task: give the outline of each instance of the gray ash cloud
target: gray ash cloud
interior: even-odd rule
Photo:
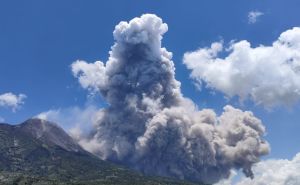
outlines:
[[[228,105],[224,107],[224,112],[218,116],[213,110],[207,109],[199,110],[191,100],[183,96],[180,89],[180,83],[175,78],[175,68],[172,59],[172,53],[161,47],[161,40],[168,27],[158,16],[150,14],[146,14],[127,22],[120,22],[115,28],[114,33],[115,43],[111,49],[109,58],[106,63],[99,61],[90,64],[83,61],[77,61],[72,64],[73,73],[83,87],[95,92],[99,92],[108,105],[97,113],[97,120],[94,126],[94,130],[87,136],[76,136],[82,146],[104,159],[119,163],[152,175],[160,175],[195,181],[200,181],[208,183],[214,183],[229,176],[231,169],[242,169],[246,176],[253,177],[251,166],[258,161],[261,156],[269,153],[269,145],[263,138],[265,129],[261,121],[248,111],[242,111]]]

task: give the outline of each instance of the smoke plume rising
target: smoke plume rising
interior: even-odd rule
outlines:
[[[228,177],[232,168],[243,169],[246,176],[252,177],[251,165],[259,161],[260,156],[267,154],[269,150],[269,145],[263,138],[265,129],[260,120],[248,111],[243,112],[228,105],[224,107],[224,111],[219,117],[214,111],[209,109],[199,110],[190,99],[183,97],[180,88],[180,83],[175,78],[175,69],[171,53],[161,46],[161,40],[168,27],[159,17],[151,14],[146,14],[127,22],[120,22],[115,28],[113,33],[115,42],[109,53],[109,60],[105,63],[99,61],[92,63],[87,63],[83,61],[77,61],[72,64],[73,75],[78,79],[83,88],[100,92],[101,96],[107,101],[108,107],[101,109],[97,114],[98,119],[95,125],[95,129],[86,137],[79,137],[79,141],[83,147],[104,159],[119,163],[152,175],[160,175],[195,181],[200,181],[208,183],[213,183]]]

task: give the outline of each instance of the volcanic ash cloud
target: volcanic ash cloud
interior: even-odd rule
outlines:
[[[252,177],[251,165],[259,161],[260,156],[269,153],[269,144],[262,139],[265,129],[260,120],[250,112],[244,112],[228,105],[224,107],[224,112],[219,116],[211,109],[198,110],[196,105],[188,98],[183,97],[180,88],[180,83],[175,78],[175,70],[171,53],[161,46],[162,35],[167,31],[168,27],[158,16],[147,14],[127,22],[120,22],[113,32],[115,43],[112,47],[108,61],[104,63],[100,61],[93,63],[87,63],[83,61],[77,61],[72,64],[73,75],[78,79],[83,88],[98,92],[107,101],[108,107],[100,110],[97,114],[97,121],[92,132],[86,137],[79,138],[79,142],[88,150],[104,159],[119,163],[152,175],[160,175],[195,181],[200,181],[208,183],[213,183],[228,177],[232,168],[243,170],[246,176]]]

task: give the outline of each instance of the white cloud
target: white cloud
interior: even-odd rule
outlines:
[[[22,94],[16,95],[10,92],[9,93],[5,93],[0,95],[0,107],[2,107],[11,108],[13,112],[14,112],[21,107],[22,104],[24,104],[24,100],[26,97],[26,95]]]
[[[229,53],[226,57],[222,58],[217,55],[221,52],[224,52],[223,43],[219,42],[213,43],[210,48],[201,48],[197,51],[185,53],[183,60],[188,69],[192,70],[191,76],[200,86],[202,82],[206,82],[207,86],[213,89],[223,92],[229,97],[238,96],[243,100],[250,98],[257,104],[261,104],[267,108],[271,108],[275,106],[290,106],[296,103],[300,98],[300,28],[296,27],[282,33],[278,39],[270,46],[261,45],[257,47],[252,47],[248,41],[244,40],[235,43],[231,43],[229,48],[225,51]]]
[[[105,84],[107,79],[106,78],[105,71],[106,69],[104,65],[101,61],[97,61],[94,63],[86,63],[85,61],[81,61],[79,60],[71,64],[71,66],[72,72],[74,76],[74,77],[78,78],[78,80],[81,86],[84,88],[94,91],[98,90],[99,85],[101,88]]]
[[[4,118],[0,116],[0,122],[4,122],[6,120]]]
[[[257,22],[258,18],[262,16],[263,14],[264,16],[264,13],[259,11],[250,11],[248,14],[248,22],[249,24],[253,24]]]
[[[238,173],[233,174],[231,179],[224,181],[219,182],[217,185],[227,185],[231,184],[240,185],[299,185],[300,183],[300,153],[297,153],[294,158],[290,160],[286,159],[271,159],[259,162],[253,166],[254,179],[244,178],[246,177],[241,177],[241,178],[238,182],[234,183],[233,180],[234,176]]]

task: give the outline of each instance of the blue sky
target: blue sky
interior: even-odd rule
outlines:
[[[299,119],[300,103],[290,108],[278,107],[268,111],[262,106],[256,106],[251,101],[247,101],[242,105],[235,98],[229,101],[224,98],[224,94],[204,88],[200,91],[193,85],[193,81],[189,78],[190,72],[181,61],[185,52],[208,46],[213,42],[223,40],[225,44],[233,40],[248,40],[253,46],[264,45],[270,45],[284,31],[300,25],[300,2],[296,0],[261,1],[257,0],[228,0],[224,1],[214,0],[201,1],[197,0],[179,1],[180,0],[150,1],[133,0],[129,1],[85,1],[81,0],[51,1],[34,1],[0,1],[0,94],[11,92],[16,94],[24,93],[27,97],[23,106],[15,112],[7,108],[0,108],[0,116],[10,123],[18,123],[42,112],[52,109],[65,108],[75,106],[84,107],[87,102],[87,92],[81,88],[77,81],[72,75],[70,65],[78,58],[92,63],[97,60],[106,61],[108,56],[108,52],[113,43],[112,32],[116,24],[123,20],[127,21],[144,13],[153,13],[158,15],[168,24],[169,30],[164,36],[163,46],[173,53],[173,58],[176,68],[176,77],[182,84],[182,91],[184,95],[190,98],[201,107],[212,108],[220,113],[225,104],[231,104],[243,110],[250,110],[265,123],[267,131],[266,139],[270,142],[272,152],[265,158],[290,158],[300,151]],[[253,24],[248,24],[248,15],[249,11],[259,11],[265,13]],[[95,104],[100,106],[104,103],[98,98]]]

